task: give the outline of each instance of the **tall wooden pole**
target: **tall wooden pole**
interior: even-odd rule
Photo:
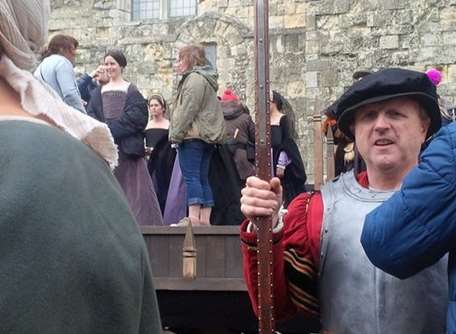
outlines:
[[[269,181],[271,178],[271,147],[270,124],[269,69],[269,8],[268,0],[256,0],[255,15],[255,53],[256,65],[255,69],[256,75],[256,106],[255,110],[256,136],[256,173],[259,178]],[[272,252],[272,217],[262,217],[256,219],[258,248],[258,300],[259,334],[272,334],[274,329],[273,291],[272,270],[273,263]]]

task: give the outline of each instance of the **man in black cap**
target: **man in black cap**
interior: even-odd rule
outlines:
[[[322,332],[339,333],[445,333],[446,288],[444,260],[413,277],[402,281],[379,270],[370,263],[361,246],[360,239],[364,218],[369,212],[391,196],[395,190],[399,188],[404,176],[417,164],[421,146],[440,126],[440,116],[435,87],[423,73],[401,69],[386,69],[372,74],[354,83],[340,99],[335,110],[339,129],[347,136],[353,138],[368,170],[357,175],[350,171],[324,186],[320,192],[300,194],[289,206],[285,214],[279,210],[282,189],[279,180],[274,178],[269,183],[254,177],[247,179],[247,186],[242,190],[241,210],[248,219],[241,227],[241,238],[243,242],[244,272],[254,310],[257,311],[257,267],[255,226],[251,222],[255,216],[272,215],[274,230],[274,290],[275,316],[279,319],[300,311],[308,315],[321,316]]]

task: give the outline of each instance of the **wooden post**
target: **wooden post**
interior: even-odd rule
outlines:
[[[255,133],[256,161],[256,172],[258,177],[269,182],[271,178],[271,151],[270,124],[269,69],[269,4],[268,0],[256,0],[255,13],[255,60],[256,90],[255,119],[256,129]],[[259,329],[259,334],[272,334],[274,330],[273,297],[273,290],[272,269],[273,265],[272,250],[272,217],[260,217],[256,218],[258,251],[257,250],[258,280],[258,307]]]
[[[335,167],[334,146],[334,140],[332,128],[331,126],[328,126],[328,129],[326,137],[326,164],[327,168],[326,169],[326,173],[327,177],[326,178],[326,182],[330,181],[331,180],[335,177]]]

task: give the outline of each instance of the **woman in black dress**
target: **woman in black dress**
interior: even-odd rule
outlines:
[[[305,191],[306,174],[303,162],[297,145],[294,140],[296,136],[294,129],[292,115],[292,111],[291,107],[284,97],[275,91],[272,91],[272,100],[270,104],[271,112],[271,135],[273,170],[274,176],[280,177],[283,188],[284,206],[287,207],[294,197]],[[288,114],[287,109],[289,109],[290,117]]]
[[[146,151],[149,158],[148,165],[148,169],[153,182],[160,206],[162,214],[164,214],[169,187],[176,155],[176,150],[172,147],[168,139],[169,131],[169,121],[165,116],[167,109],[167,105],[165,100],[160,94],[154,94],[148,98],[149,120],[145,131],[146,145]]]

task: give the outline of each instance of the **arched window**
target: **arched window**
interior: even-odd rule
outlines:
[[[166,19],[172,17],[180,17],[197,15],[197,4],[196,0],[132,0],[132,20],[157,19]]]

